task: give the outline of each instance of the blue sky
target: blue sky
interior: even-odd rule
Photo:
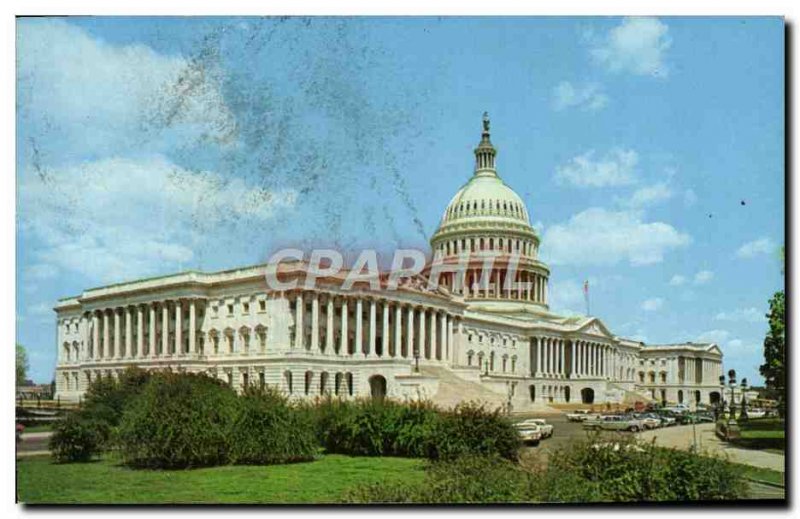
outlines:
[[[93,286],[193,268],[213,270],[261,262],[271,250],[284,245],[395,248],[399,246],[425,247],[453,193],[469,178],[483,110],[490,113],[500,176],[522,196],[542,237],[541,253],[551,267],[551,308],[566,313],[584,313],[582,280],[590,279],[591,310],[617,334],[650,342],[715,341],[724,349],[726,365],[757,383],[768,298],[784,284],[777,250],[784,241],[784,129],[783,22],[780,18],[286,18],[73,18],[17,20],[17,340],[28,348],[35,381],[50,381],[55,363],[54,302]]]

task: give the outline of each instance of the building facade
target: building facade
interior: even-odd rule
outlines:
[[[451,200],[431,241],[433,258],[421,273],[402,279],[396,290],[386,290],[390,282],[386,275],[349,285],[344,272],[319,278],[314,285],[306,289],[307,265],[301,262],[281,263],[277,272],[284,281],[299,281],[295,288],[272,289],[266,281],[267,264],[212,273],[194,271],[94,288],[56,304],[58,359],[56,371],[56,397],[78,400],[93,379],[119,375],[127,366],[209,373],[238,388],[251,384],[271,385],[298,399],[330,394],[344,398],[367,396],[407,399],[429,398],[446,407],[464,400],[482,400],[491,404],[511,404],[516,411],[563,403],[603,404],[650,400],[677,403],[712,403],[719,399],[719,376],[723,374],[721,350],[714,344],[647,345],[612,334],[599,318],[588,316],[560,316],[548,310],[549,268],[539,258],[540,241],[522,199],[498,176],[488,120],[485,116],[481,141],[475,151],[475,173]]]

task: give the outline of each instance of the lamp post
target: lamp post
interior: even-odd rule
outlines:
[[[419,373],[419,350],[417,349],[415,349],[414,354],[415,363],[415,367],[414,369],[415,373]]]
[[[725,391],[725,376],[723,375],[719,377],[720,391],[720,398],[717,406],[716,411],[715,421],[719,420],[720,417],[724,418],[725,406],[725,397],[724,399]]]
[[[729,381],[729,385],[731,389],[730,410],[729,414],[731,420],[735,419],[735,394],[736,378],[736,374],[735,370],[731,369],[728,373]]]
[[[741,398],[741,409],[739,419],[744,421],[748,421],[748,416],[746,406],[745,392],[747,389],[747,379],[743,378],[741,382],[741,389],[742,393]]]

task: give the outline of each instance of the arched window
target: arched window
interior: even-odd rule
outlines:
[[[305,376],[305,382],[304,391],[305,395],[309,395],[310,393],[311,388],[313,380],[313,372],[311,371],[306,371]]]

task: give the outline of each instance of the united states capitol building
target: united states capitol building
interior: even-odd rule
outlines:
[[[562,404],[623,404],[651,400],[673,403],[711,403],[719,399],[719,376],[723,374],[721,349],[715,344],[647,344],[615,335],[600,319],[590,316],[560,316],[549,311],[548,300],[549,267],[539,259],[540,240],[522,200],[498,175],[488,119],[484,119],[482,138],[475,151],[475,172],[449,202],[430,242],[433,253],[447,262],[467,265],[462,277],[446,271],[433,289],[426,281],[432,272],[431,266],[401,282],[395,291],[364,284],[346,286],[344,273],[322,277],[310,288],[299,282],[293,289],[273,289],[266,283],[266,264],[217,272],[192,271],[89,289],[57,302],[57,340],[56,397],[77,401],[94,379],[117,375],[130,366],[209,373],[238,389],[253,384],[274,386],[294,398],[313,398],[323,395],[409,399],[428,398],[446,407],[465,400],[482,400],[493,406],[510,404],[515,412]],[[279,270],[284,280],[305,278],[305,263],[282,263]],[[489,254],[496,258],[488,272],[481,257]],[[508,290],[508,275],[525,288]]]

